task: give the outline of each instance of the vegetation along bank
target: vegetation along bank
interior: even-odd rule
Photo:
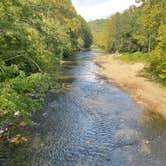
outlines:
[[[8,129],[9,124],[17,123],[17,125],[31,123],[31,116],[33,112],[41,107],[46,93],[51,88],[57,88],[59,85],[56,80],[58,79],[58,70],[61,64],[63,57],[73,55],[73,53],[83,48],[89,48],[92,42],[92,38],[90,30],[85,20],[77,14],[74,8],[69,0],[32,0],[2,0],[0,3],[0,125],[1,127],[0,132],[1,134]]]
[[[102,48],[109,54],[119,53],[117,54],[122,56],[117,59],[123,60],[120,62],[115,58],[112,57],[112,55],[108,57],[106,56],[97,58],[97,60],[104,69],[104,73],[110,78],[116,79],[115,81],[119,83],[119,79],[123,79],[121,81],[126,85],[119,84],[123,87],[128,86],[127,89],[131,92],[135,93],[135,89],[141,90],[138,95],[136,91],[137,96],[141,95],[143,98],[141,102],[155,110],[162,105],[162,113],[166,116],[165,105],[166,101],[165,94],[165,88],[158,89],[158,85],[153,82],[159,82],[161,87],[166,85],[166,35],[166,20],[165,16],[166,6],[165,0],[139,0],[140,5],[138,7],[132,6],[128,9],[122,13],[117,13],[107,19],[97,20],[93,21],[89,23],[93,31],[94,43],[97,46]],[[141,73],[147,79],[137,77],[136,75]],[[123,62],[131,62],[134,64],[126,64]],[[142,80],[142,82],[138,81],[134,81],[137,79]],[[146,90],[147,95],[143,94]],[[138,63],[135,62],[142,62]]]

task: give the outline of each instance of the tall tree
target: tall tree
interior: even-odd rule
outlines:
[[[165,0],[142,0],[141,13],[142,13],[139,19],[138,18],[138,23],[140,27],[137,33],[137,38],[140,42],[142,45],[146,46],[147,49],[145,49],[149,52],[154,49],[156,45],[158,32],[160,25],[165,24],[166,20],[165,21],[166,12],[165,14],[166,4]]]
[[[91,34],[86,22],[86,21],[77,14],[74,8],[69,0],[15,0],[1,0],[0,3],[0,122],[9,122],[14,121],[19,118],[23,121],[29,121],[31,113],[40,107],[46,92],[51,87],[51,83],[55,83],[57,76],[57,68],[60,67],[60,62],[64,55],[71,55],[80,48],[79,38],[85,41],[84,46],[89,48],[91,44]],[[85,32],[83,34],[79,32]]]

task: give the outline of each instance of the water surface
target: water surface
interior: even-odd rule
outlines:
[[[129,97],[127,93],[123,91],[113,84],[109,84],[95,74],[98,68],[91,58],[99,54],[97,51],[90,51],[81,53],[75,57],[73,61],[68,61],[64,66],[64,73],[61,80],[67,87],[65,90],[57,92],[52,91],[48,96],[44,108],[36,113],[33,118],[35,124],[31,138],[27,144],[10,149],[6,159],[3,163],[3,165],[19,166],[130,166],[166,166],[166,124],[162,117],[153,113],[150,113],[144,110],[140,107]]]

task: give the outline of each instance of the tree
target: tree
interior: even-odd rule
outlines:
[[[40,107],[43,102],[46,93],[54,84],[57,85],[56,78],[57,80],[57,68],[59,68],[64,55],[71,55],[79,49],[79,41],[80,37],[84,42],[84,47],[90,47],[91,43],[91,34],[89,29],[85,20],[78,15],[69,0],[25,0],[1,0],[0,5],[0,119],[1,124],[5,122],[9,123],[14,122],[19,119],[23,121],[29,122],[31,114]]]
[[[157,38],[158,30],[161,24],[165,24],[165,13],[166,5],[165,0],[143,0],[142,3],[143,3],[141,7],[141,13],[142,13],[139,19],[138,20],[139,27],[140,27],[137,33],[137,38],[141,44],[146,46],[146,51],[151,52],[151,50],[153,50],[157,44]]]

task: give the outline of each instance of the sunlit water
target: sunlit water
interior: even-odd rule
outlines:
[[[113,84],[108,84],[94,73],[99,69],[90,58],[98,55],[97,51],[91,51],[87,52],[81,53],[71,62],[73,63],[68,62],[64,69],[65,75],[62,80],[68,88],[59,93],[51,92],[48,96],[44,108],[36,113],[33,118],[35,124],[31,138],[27,144],[10,149],[8,149],[9,153],[2,165],[21,166],[166,166],[166,122],[158,115],[147,112],[140,107],[129,97],[127,93],[123,91]]]

